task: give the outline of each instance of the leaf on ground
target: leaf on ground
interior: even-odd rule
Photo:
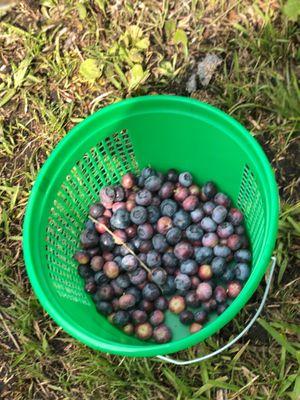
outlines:
[[[80,19],[85,19],[87,15],[86,7],[81,3],[78,3],[77,6],[77,8]]]
[[[167,39],[170,40],[172,37],[176,29],[176,22],[174,20],[170,19],[171,20],[166,21],[164,25],[164,28]]]
[[[87,80],[88,81],[93,82],[102,75],[97,62],[95,59],[87,59],[81,63],[79,71],[83,78]]]
[[[18,88],[22,84],[25,77],[27,71],[32,59],[29,57],[21,61],[18,67],[14,73],[14,88]]]
[[[140,64],[136,64],[131,68],[129,76],[129,90],[131,90],[138,86],[141,81],[143,80],[145,75],[142,67]]]

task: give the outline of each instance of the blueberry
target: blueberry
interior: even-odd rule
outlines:
[[[152,239],[152,243],[155,250],[161,253],[164,253],[168,247],[168,243],[167,242],[166,237],[161,234],[157,233],[159,234],[154,235]]]
[[[135,249],[135,248],[132,243],[127,243],[125,248],[125,246],[121,246],[119,247],[120,249],[120,255],[122,256],[124,256],[131,253],[129,251],[128,248],[130,248],[133,252]]]
[[[145,299],[142,299],[138,305],[139,308],[147,313],[151,312],[153,309],[153,303]]]
[[[167,275],[166,271],[162,268],[159,267],[152,270],[151,278],[152,282],[153,282],[159,286],[160,286],[164,285],[167,279]]]
[[[154,231],[154,230],[151,224],[150,223],[147,223],[139,225],[137,229],[137,233],[140,239],[144,240],[151,239],[153,235]]]
[[[89,293],[90,294],[95,293],[97,288],[95,281],[90,281],[86,282],[86,283],[84,287],[85,292]]]
[[[152,200],[152,195],[150,191],[146,189],[142,189],[136,193],[135,200],[136,204],[142,206],[147,206],[151,204]]]
[[[203,218],[204,216],[204,212],[202,208],[197,208],[190,213],[191,218],[194,223],[200,222]]]
[[[155,224],[157,222],[161,215],[159,207],[152,205],[151,205],[147,207],[148,216],[148,220],[151,224]]]
[[[235,233],[239,235],[243,235],[245,233],[245,229],[244,226],[240,225],[239,226],[235,226]]]
[[[157,175],[161,180],[163,182],[167,181],[166,180],[166,176],[161,172],[157,172]]]
[[[212,198],[217,192],[216,186],[215,186],[213,182],[208,182],[204,184],[201,190],[201,195],[202,193],[203,200],[208,200]]]
[[[215,207],[212,213],[212,219],[218,224],[219,224],[225,221],[227,214],[227,210],[224,206],[218,205],[219,206]]]
[[[192,175],[188,172],[184,172],[179,175],[178,180],[181,185],[185,187],[188,187],[192,185],[193,181]]]
[[[177,258],[173,252],[166,252],[168,253],[164,253],[162,257],[162,262],[164,267],[168,267],[175,268],[178,266],[178,260]]]
[[[130,316],[128,312],[123,310],[118,310],[120,311],[116,311],[115,315],[113,317],[112,321],[114,325],[121,327],[125,326],[130,320]]]
[[[116,185],[114,189],[115,191],[115,201],[117,202],[121,202],[123,201],[125,197],[125,193],[123,187],[119,185],[117,185],[117,187]]]
[[[192,259],[188,259],[188,260],[183,261],[180,266],[180,271],[182,274],[193,275],[197,273],[198,269],[198,265],[196,261]]]
[[[173,223],[171,218],[166,216],[162,216],[157,222],[156,229],[160,234],[165,235],[169,230],[172,227]]]
[[[226,290],[225,288],[221,286],[217,286],[214,290],[214,297],[217,303],[220,304],[225,302],[227,298]]]
[[[243,220],[243,215],[240,210],[239,210],[235,208],[231,208],[228,213],[228,221],[232,223],[235,226],[237,226],[241,224]]]
[[[211,263],[212,271],[214,276],[222,276],[225,271],[226,267],[226,262],[224,258],[222,257],[214,257]]]
[[[239,294],[241,291],[242,287],[240,283],[236,281],[232,281],[234,282],[229,282],[227,285],[227,291],[228,297],[232,298],[236,298]]]
[[[147,167],[143,168],[141,172],[141,176],[145,179],[149,178],[148,177],[156,175],[156,171],[150,167]]]
[[[178,170],[173,169],[169,169],[167,173],[167,180],[171,182],[176,183],[178,180],[179,175],[177,171]]]
[[[74,255],[74,259],[80,264],[85,265],[89,263],[90,261],[90,257],[87,251],[77,251]]]
[[[183,310],[179,315],[180,322],[185,325],[190,325],[194,320],[194,315],[191,311],[187,310]]]
[[[202,329],[202,325],[198,323],[194,322],[193,322],[190,326],[189,330],[192,334],[197,332],[201,330]]]
[[[142,310],[137,309],[133,311],[131,315],[132,321],[135,324],[140,324],[146,322],[148,317],[147,318],[147,313],[143,310]]]
[[[170,199],[166,199],[161,202],[160,207],[161,214],[164,216],[171,217],[175,214],[178,208],[177,204],[174,200]]]
[[[228,257],[231,253],[231,251],[227,246],[223,245],[216,245],[213,250],[215,256],[220,257],[224,257],[224,258]]]
[[[126,228],[125,232],[129,240],[130,239],[131,239],[135,237],[137,233],[137,229],[135,225],[132,225],[127,228]]]
[[[200,264],[206,263],[210,263],[213,257],[213,252],[212,248],[208,247],[196,247],[194,251],[195,251],[195,257],[196,261]]]
[[[207,247],[211,247],[212,248],[216,246],[218,244],[219,240],[218,236],[213,232],[208,232],[203,236],[202,241],[203,246]]]
[[[141,253],[147,253],[154,248],[153,247],[151,240],[142,240],[140,244],[140,245],[139,249]]]
[[[191,218],[188,212],[187,212],[183,210],[179,210],[174,214],[173,221],[174,225],[181,229],[181,230],[185,229],[189,226],[191,222]]]
[[[114,279],[118,277],[120,272],[120,268],[116,262],[112,261],[106,261],[103,267],[103,271],[108,278],[110,279]]]
[[[122,258],[122,260],[121,265],[123,270],[130,272],[135,270],[138,266],[138,260],[133,255],[129,254],[128,254]]]
[[[217,233],[220,238],[225,238],[225,239],[232,235],[234,232],[234,228],[232,224],[228,222],[224,222],[219,225],[218,224]]]
[[[116,195],[115,190],[113,186],[105,186],[107,187],[103,187],[100,191],[100,199],[102,203],[111,203],[115,201],[115,199]]]
[[[167,241],[170,245],[174,245],[178,243],[181,239],[182,238],[182,234],[181,229],[177,227],[173,227],[167,232],[166,237]]]
[[[109,279],[108,278],[104,272],[102,271],[100,271],[95,273],[94,277],[96,284],[100,285],[101,284],[107,283]]]
[[[198,298],[201,302],[206,301],[210,299],[212,295],[212,288],[210,284],[206,282],[203,282],[199,284],[196,290],[196,291]]]
[[[242,245],[242,243],[241,236],[237,235],[238,234],[234,234],[230,236],[229,236],[227,240],[227,245],[231,250],[235,251],[239,249]]]
[[[170,198],[173,194],[175,187],[174,183],[170,182],[165,182],[162,186],[158,193],[161,199],[166,199]]]
[[[161,257],[159,253],[155,250],[151,250],[147,255],[147,257],[146,262],[149,268],[161,267]]]
[[[146,222],[147,218],[147,211],[145,207],[141,206],[135,206],[130,213],[130,218],[133,223],[137,225],[143,224]]]
[[[126,274],[121,274],[123,275],[119,275],[115,280],[116,284],[123,289],[125,289],[129,287],[130,285],[130,280],[128,275]]]
[[[217,224],[209,217],[205,217],[201,220],[200,224],[201,228],[205,231],[208,232],[212,232],[216,231],[217,227]]]
[[[211,216],[213,212],[216,207],[216,204],[215,203],[211,201],[208,201],[203,204],[203,210],[205,214]]]
[[[97,219],[97,223],[95,223],[95,228],[98,233],[103,234],[105,231],[106,233],[105,227],[109,227],[110,225],[110,223],[108,217],[103,216]],[[98,240],[97,243],[98,245]],[[98,238],[99,240],[99,237]]]
[[[131,294],[135,297],[136,301],[136,302],[140,302],[142,299],[142,293],[140,289],[134,286],[130,286],[130,287],[126,289],[126,294]]]
[[[168,295],[172,294],[176,291],[175,280],[174,276],[169,275],[167,278],[167,281],[164,286],[163,284],[162,291],[164,295]]]
[[[116,296],[118,296],[122,295],[122,294],[124,290],[124,289],[119,286],[116,281],[117,280],[112,280],[110,283],[113,289]]]
[[[172,336],[171,330],[164,324],[162,324],[154,328],[153,333],[153,338],[155,342],[160,344],[169,342],[171,340]]]
[[[190,277],[186,274],[179,273],[175,278],[175,285],[177,290],[180,290],[185,291],[189,289],[190,289],[191,285],[191,281]]]
[[[231,201],[228,196],[223,193],[220,192],[216,194],[214,198],[214,202],[219,205],[224,206],[226,208],[230,207]]]
[[[186,308],[186,303],[184,297],[179,295],[174,295],[169,301],[169,309],[172,313],[179,314]]]
[[[194,313],[194,318],[195,322],[199,323],[203,324],[202,323],[206,321],[207,317],[207,312],[203,310],[199,310]]]
[[[100,244],[102,251],[112,251],[115,245],[115,241],[111,234],[107,232],[106,232],[102,234],[100,238]]]
[[[125,231],[126,230],[116,229],[114,232],[114,237],[115,235],[114,241],[118,244],[122,243],[126,243],[128,238],[127,239],[127,235]]]
[[[209,300],[202,303],[202,308],[203,306],[204,311],[210,312],[215,310],[217,309],[217,305],[218,305],[215,299],[211,298]]]
[[[227,268],[221,277],[225,282],[228,282],[233,280],[235,276],[234,271],[228,267]]]
[[[97,311],[104,315],[108,315],[112,313],[113,311],[112,305],[109,303],[105,301],[98,301],[100,302],[96,302],[96,307]]]
[[[202,239],[204,233],[203,232],[199,225],[195,224],[191,224],[186,230],[186,236],[188,240],[193,241],[198,241]]]
[[[90,207],[89,212],[90,216],[96,219],[102,216],[104,212],[104,206],[102,204],[98,203],[97,203],[95,204],[94,204]]]
[[[131,189],[135,184],[136,180],[135,176],[131,173],[128,173],[124,175],[121,180],[121,184],[124,189]]]
[[[153,327],[155,327],[159,325],[163,322],[165,317],[163,312],[160,310],[155,310],[150,314],[149,319],[149,321]]]
[[[241,281],[246,281],[250,275],[250,270],[249,266],[245,263],[239,263],[235,265],[234,271],[236,279],[240,280]]]
[[[131,272],[129,274],[129,278],[132,284],[137,285],[141,284],[146,281],[147,275],[146,271],[142,268],[138,268]]]
[[[119,305],[120,309],[125,310],[132,308],[136,303],[136,299],[134,295],[130,293],[124,293],[119,299]]]
[[[188,292],[186,296],[186,302],[187,306],[189,306],[193,308],[195,308],[199,307],[200,303],[200,302],[197,295],[195,290],[192,290]]]
[[[160,206],[161,200],[159,196],[158,195],[154,195],[152,199],[152,201],[151,205],[156,206],[156,207]]]
[[[143,188],[144,187],[145,179],[141,174],[140,176],[138,176],[137,180],[137,184],[139,188]]]
[[[98,233],[94,230],[90,230],[86,229],[81,233],[80,237],[80,241],[82,248],[87,249],[95,247],[99,244],[99,237]]]
[[[168,301],[165,297],[161,296],[159,297],[155,300],[154,305],[156,309],[164,311],[168,309]]]
[[[130,215],[128,211],[124,209],[118,209],[113,215],[110,221],[111,225],[115,228],[120,229],[125,229],[129,227],[131,222],[130,219]]]
[[[193,254],[193,248],[190,243],[182,241],[182,242],[177,243],[174,249],[174,253],[177,258],[182,261],[189,259]]]
[[[92,258],[90,262],[91,269],[95,272],[96,272],[100,271],[103,267],[104,263],[104,261],[103,257],[97,255],[93,257]]]
[[[174,192],[174,198],[176,201],[181,203],[182,202],[187,198],[189,194],[189,190],[185,187],[180,185],[178,186],[177,186],[175,191]]]
[[[182,206],[185,211],[194,211],[199,205],[199,199],[194,195],[190,195],[182,202]]]
[[[153,331],[151,324],[147,322],[146,322],[142,324],[138,324],[135,329],[136,336],[140,339],[142,340],[146,340],[151,338]]]
[[[251,252],[249,250],[245,249],[239,249],[241,250],[237,250],[234,255],[235,260],[240,263],[249,263],[251,260]]]
[[[154,301],[156,299],[160,296],[160,291],[157,285],[153,283],[149,282],[151,283],[147,283],[142,290],[143,298],[150,301]]]
[[[112,300],[115,294],[113,287],[109,284],[102,284],[98,289],[95,295],[95,300],[101,301],[101,300],[105,301],[109,301]]]
[[[95,231],[96,227],[95,229],[95,225],[94,222],[89,219],[88,219],[85,224],[85,226],[87,229],[87,230],[91,231]]]
[[[153,175],[151,175],[146,179],[144,184],[145,188],[152,192],[156,192],[157,191],[161,188],[162,184],[162,180],[161,177]]]

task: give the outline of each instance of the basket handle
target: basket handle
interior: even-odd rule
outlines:
[[[269,274],[266,281],[266,287],[260,304],[256,312],[252,318],[243,330],[238,335],[225,345],[215,351],[201,357],[190,360],[176,360],[171,357],[167,356],[156,356],[161,360],[177,365],[189,365],[194,363],[201,362],[219,354],[231,346],[235,343],[244,335],[245,335],[255,322],[259,316],[265,304],[269,291],[276,264],[276,257],[272,256],[271,259],[272,261]]]

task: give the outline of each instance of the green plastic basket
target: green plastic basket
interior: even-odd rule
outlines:
[[[234,119],[210,105],[188,98],[164,95],[140,97],[123,101],[104,108],[91,116],[72,129],[54,150],[40,172],[33,188],[27,208],[24,226],[24,252],[27,271],[36,295],[45,309],[61,327],[71,335],[92,348],[106,352],[126,356],[152,356],[173,353],[199,343],[219,330],[239,312],[259,285],[268,265],[276,238],[279,206],[277,188],[273,173],[264,152],[247,131]],[[79,235],[87,218],[89,205],[97,199],[101,186],[118,182],[121,176],[128,171],[136,172],[147,164],[164,172],[171,167],[182,171],[189,170],[200,184],[208,180],[214,180],[221,190],[229,194],[237,206],[243,210],[253,253],[252,272],[241,293],[221,315],[210,320],[202,330],[192,335],[171,315],[167,315],[167,323],[172,325],[174,336],[172,341],[166,344],[157,344],[141,341],[124,333],[113,326],[97,312],[89,295],[84,292],[82,279],[78,276],[76,263],[71,256],[78,247]]]

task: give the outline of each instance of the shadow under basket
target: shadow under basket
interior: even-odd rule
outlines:
[[[234,119],[210,105],[188,98],[164,95],[139,97],[123,101],[104,108],[86,119],[70,131],[54,150],[38,175],[29,200],[24,223],[23,244],[27,271],[34,290],[43,307],[60,326],[71,335],[92,348],[105,352],[127,356],[146,357],[173,353],[201,342],[219,330],[239,312],[257,288],[267,268],[275,242],[278,223],[278,193],[273,173],[264,152],[248,132]],[[90,296],[83,291],[83,280],[77,275],[77,264],[72,257],[78,246],[80,233],[87,219],[89,206],[99,199],[99,191],[102,186],[117,183],[122,175],[129,171],[136,172],[149,165],[163,172],[171,168],[191,172],[196,183],[201,184],[209,180],[214,181],[220,190],[228,194],[236,205],[244,211],[246,227],[250,241],[253,255],[251,274],[240,294],[220,316],[211,318],[200,332],[192,334],[172,315],[167,312],[166,322],[172,328],[173,338],[171,342],[162,344],[141,341],[124,333],[110,324],[106,318],[98,313]]]

